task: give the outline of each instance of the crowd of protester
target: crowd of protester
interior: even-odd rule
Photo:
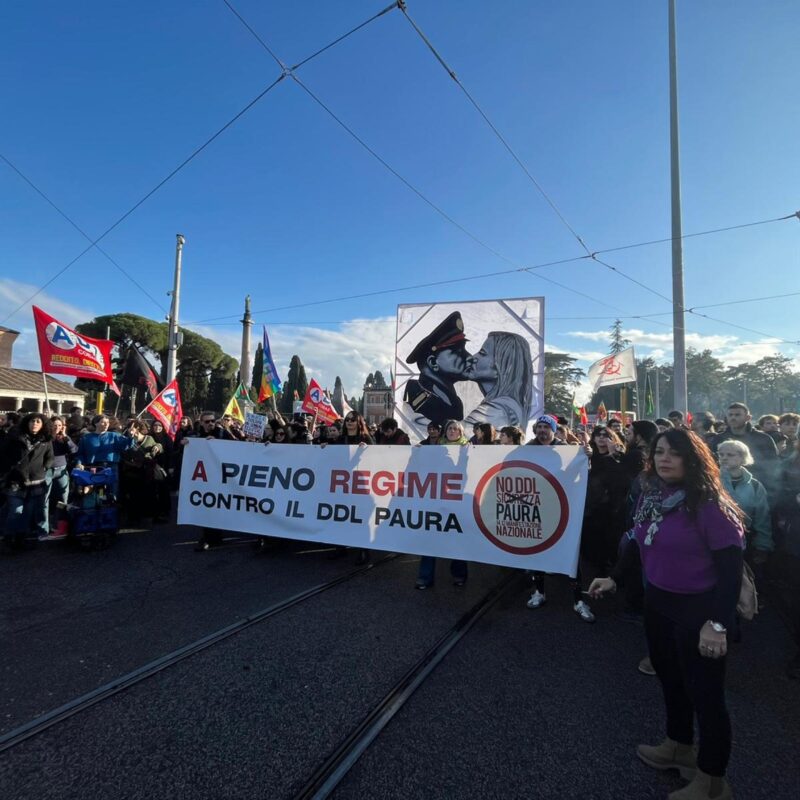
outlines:
[[[732,734],[724,700],[724,657],[730,644],[742,635],[736,608],[745,561],[752,570],[759,588],[775,588],[788,602],[798,652],[788,665],[789,676],[800,680],[800,450],[798,414],[764,415],[754,425],[745,403],[731,403],[722,421],[705,411],[686,416],[678,410],[654,421],[607,419],[592,426],[572,425],[564,418],[545,415],[536,420],[530,442],[517,426],[496,430],[486,422],[465,427],[460,420],[431,421],[421,445],[577,446],[588,456],[589,468],[578,572],[572,584],[572,607],[581,622],[596,621],[589,601],[620,589],[620,617],[644,624],[649,652],[638,669],[661,680],[666,705],[667,739],[658,746],[639,746],[639,758],[658,769],[677,769],[694,780],[675,799],[729,797],[725,776]],[[392,417],[372,426],[354,410],[332,424],[318,424],[306,415],[268,418],[262,437],[250,437],[234,418],[205,411],[194,419],[184,417],[173,440],[158,421],[120,420],[101,414],[89,419],[76,409],[67,417],[12,412],[0,417],[0,478],[4,495],[0,516],[5,549],[21,550],[32,532],[40,541],[66,537],[63,510],[70,502],[70,473],[74,469],[110,468],[113,476],[113,491],[128,525],[155,524],[170,519],[171,494],[179,484],[185,446],[193,438],[299,445],[410,445],[409,436]],[[537,611],[547,605],[546,574],[535,571],[528,607]],[[415,586],[422,591],[434,586],[437,559],[422,556]],[[463,586],[469,577],[466,561],[451,560],[448,571],[455,586]],[[222,543],[222,532],[205,528],[196,549],[207,550]],[[692,749],[694,717],[699,724],[700,750]],[[357,564],[369,561],[370,552],[357,550]],[[332,554],[343,555],[347,548],[336,547]]]

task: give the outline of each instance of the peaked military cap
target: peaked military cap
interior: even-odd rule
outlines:
[[[418,342],[406,360],[407,364],[418,363],[430,354],[434,354],[438,351],[467,341],[464,332],[464,325],[459,311],[454,311],[447,317],[423,339]]]

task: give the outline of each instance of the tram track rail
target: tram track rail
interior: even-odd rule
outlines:
[[[419,687],[427,680],[437,667],[478,622],[506,595],[523,581],[525,574],[518,570],[510,570],[507,574],[456,622],[391,688],[351,732],[314,771],[297,793],[292,796],[293,800],[324,800],[329,797],[350,770]]]
[[[155,659],[11,730],[0,736],[0,753],[5,752],[49,729],[118,694],[253,626],[278,615],[306,601],[370,571],[397,558],[399,554],[391,553],[373,562],[311,587],[282,600]]]

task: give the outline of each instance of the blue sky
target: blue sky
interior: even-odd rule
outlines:
[[[280,370],[295,352],[324,386],[340,374],[351,394],[370,370],[389,370],[397,303],[545,295],[547,346],[579,356],[583,365],[606,351],[605,331],[618,314],[642,355],[671,358],[670,316],[638,321],[631,316],[670,311],[667,302],[589,260],[517,274],[274,311],[366,292],[501,271],[511,267],[438,215],[359,146],[287,78],[103,240],[102,247],[166,309],[171,286],[175,233],[186,235],[181,319],[237,354],[243,295],[252,295],[256,321],[267,324]],[[274,62],[222,1],[196,3],[7,2],[0,9],[0,105],[3,109],[0,152],[93,238],[101,233],[280,74]],[[410,2],[407,8],[581,237],[594,250],[670,236],[666,0],[615,2]],[[299,70],[298,77],[406,179],[474,236],[521,267],[584,254],[580,247],[397,10],[393,10]],[[800,110],[795,79],[800,72],[800,6],[790,0],[759,3],[678,2],[683,224],[686,233],[783,216],[800,209]],[[0,318],[0,323],[24,331],[15,355],[19,367],[35,363],[29,303],[15,316],[7,316],[86,247],[85,239],[0,160]],[[799,291],[800,223],[797,219],[685,241],[686,297],[689,306]],[[295,63],[381,9],[388,2],[231,3],[286,63]],[[689,316],[687,344],[710,348],[729,364],[780,351],[797,358],[800,348],[769,339],[800,340],[795,297],[712,309],[703,312],[761,333]],[[165,312],[98,253],[92,250],[45,289],[35,302],[70,323],[123,310],[159,319]],[[670,295],[670,245],[662,244],[607,254],[604,260],[663,294]],[[568,285],[587,298],[545,282],[546,277]]]

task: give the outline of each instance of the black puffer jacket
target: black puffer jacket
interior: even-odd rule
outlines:
[[[44,425],[38,434],[34,435],[29,432],[29,420],[35,417],[43,419],[42,415],[34,414],[25,417],[20,423],[19,427],[11,431],[4,439],[0,456],[0,477],[4,489],[14,483],[26,486],[38,485],[44,482],[46,471],[52,467],[54,455],[51,441]]]

